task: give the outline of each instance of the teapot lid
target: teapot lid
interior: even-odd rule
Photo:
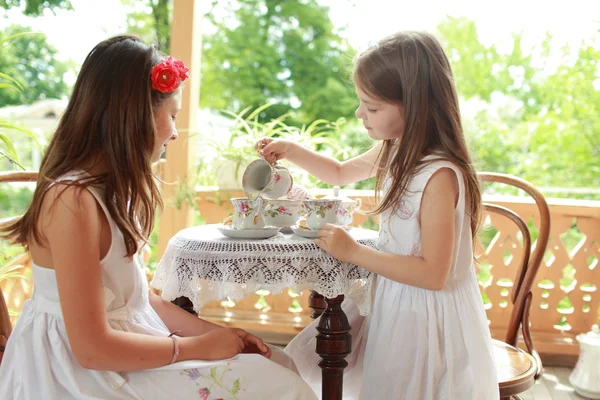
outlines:
[[[598,326],[599,325],[593,325],[592,330],[584,334],[578,334],[577,339],[580,343],[593,345],[600,346],[600,330]]]
[[[340,195],[340,187],[338,186],[334,186],[332,190],[332,196],[331,194],[324,197],[324,199],[331,199],[340,200],[343,202],[354,202],[356,201],[352,199],[345,196]]]

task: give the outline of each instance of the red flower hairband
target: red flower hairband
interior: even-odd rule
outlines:
[[[168,57],[153,67],[151,73],[151,77],[152,89],[157,90],[163,93],[170,93],[177,89],[179,83],[189,78],[189,68],[185,67],[183,62],[172,57],[168,55]]]

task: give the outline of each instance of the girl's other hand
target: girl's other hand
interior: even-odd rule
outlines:
[[[246,335],[243,339],[245,346],[242,353],[246,353],[259,354],[264,356],[267,358],[271,358],[271,349],[266,345],[262,339],[256,336],[246,332],[245,331]]]
[[[318,237],[315,241],[315,244],[328,253],[337,259],[343,262],[350,262],[359,245],[348,233],[344,228],[331,224],[324,224],[318,233]]]
[[[293,143],[287,140],[268,138],[263,138],[258,140],[255,146],[255,148],[260,156],[270,163],[273,163],[286,157]]]
[[[198,346],[210,346],[210,351],[206,353],[206,348],[202,350],[207,356],[197,358],[199,359],[212,360],[219,360],[228,359],[234,357],[242,352],[246,345],[243,339],[247,334],[244,330],[233,328],[224,328],[210,331],[196,338],[202,341],[202,344],[198,344]]]

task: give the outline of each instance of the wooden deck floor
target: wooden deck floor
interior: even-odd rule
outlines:
[[[570,368],[558,367],[546,367],[542,379],[535,384],[533,388],[532,388],[521,396],[523,400],[583,400],[588,399],[577,394],[571,386],[569,382],[569,376],[571,372]]]
[[[546,366],[542,377],[530,390],[525,393],[521,394],[522,400],[589,400],[587,398],[577,394],[570,384],[569,379],[572,369],[565,367],[560,367]],[[263,337],[266,342],[274,344],[283,349],[288,340],[281,341],[281,338]],[[265,336],[259,332],[252,332],[261,336]]]

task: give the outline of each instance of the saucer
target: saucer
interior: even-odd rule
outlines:
[[[294,233],[295,234],[299,236],[312,239],[317,238],[319,230],[312,230],[300,229],[296,226],[292,226],[290,227]]]
[[[279,232],[280,228],[278,227],[266,227],[259,229],[235,229],[221,226],[216,228],[224,235],[231,238],[250,239],[264,239],[269,238],[275,235]]]
[[[292,234],[293,232],[290,226],[283,226],[280,231],[281,233],[288,234]]]
[[[309,238],[317,238],[318,236],[318,230],[314,230],[300,229],[296,226],[291,226],[292,231],[297,235],[302,237]],[[349,225],[343,227],[346,231],[350,231],[353,227]]]

